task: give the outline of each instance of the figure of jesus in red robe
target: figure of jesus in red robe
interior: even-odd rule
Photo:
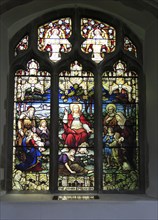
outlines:
[[[93,131],[90,129],[91,125],[90,124],[82,113],[82,105],[78,103],[72,103],[74,104],[70,104],[71,113],[69,115],[67,109],[65,109],[63,120],[64,128],[64,132],[62,135],[63,140],[64,138],[65,144],[66,146],[70,148],[78,148],[78,146],[84,142],[87,142],[88,138]]]

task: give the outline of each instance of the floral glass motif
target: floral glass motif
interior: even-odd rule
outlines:
[[[110,72],[110,71],[104,73],[102,80],[102,96],[103,126],[103,182],[103,190],[128,190],[130,191],[139,189],[139,155],[138,132],[138,76],[135,71],[131,71],[127,72],[125,63],[119,60],[114,66],[114,71]]]
[[[128,37],[125,37],[124,40],[124,50],[128,51],[134,54],[134,55],[137,59],[137,51],[136,47]]]
[[[15,56],[17,56],[20,50],[21,51],[29,49],[28,48],[28,40],[29,38],[27,34],[26,36],[22,38],[22,39],[18,44],[15,49]]]
[[[104,54],[106,53],[110,53],[114,51],[116,46],[116,33],[115,29],[111,26],[100,21],[87,18],[82,18],[81,21],[81,34],[83,38],[87,38],[86,39],[83,43],[82,42],[81,49],[84,53],[92,53],[92,60],[97,63],[101,62],[104,58]]]
[[[39,71],[39,64],[33,58],[27,63],[27,70],[18,70],[15,74],[14,107],[13,140],[13,190],[31,190],[35,191],[40,190],[49,190],[49,172],[50,150],[50,136],[49,132],[50,124],[50,98],[51,94],[50,89],[51,81],[50,74],[45,71]]]
[[[58,143],[59,147],[58,154],[59,155],[58,162],[58,191],[89,191],[94,190],[94,77],[92,73],[87,71],[82,71],[82,65],[76,61],[70,65],[70,72],[66,71],[61,72],[59,76],[59,122]]]
[[[71,51],[71,44],[68,40],[70,37],[72,33],[71,19],[69,18],[63,18],[47,23],[39,27],[38,32],[38,49],[41,51],[48,51],[49,53],[49,58],[54,62],[56,62],[61,59],[61,53],[67,53]]]

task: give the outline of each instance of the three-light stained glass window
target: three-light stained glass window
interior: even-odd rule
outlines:
[[[138,126],[139,122],[139,95],[138,80],[140,72],[136,72],[135,64],[139,62],[139,51],[133,39],[129,39],[125,31],[121,33],[123,26],[116,28],[115,23],[96,19],[83,17],[79,18],[68,16],[52,20],[46,23],[37,25],[37,34],[36,38],[37,50],[32,47],[31,34],[21,37],[14,48],[15,58],[14,67],[14,102],[13,125],[13,155],[12,178],[12,189],[18,191],[41,191],[89,193],[98,192],[133,192],[140,189],[140,150]],[[19,57],[20,51],[27,55],[23,67],[19,67]],[[122,37],[122,45],[116,38],[117,34]],[[110,54],[110,60],[105,58]],[[135,56],[128,56],[131,52]]]

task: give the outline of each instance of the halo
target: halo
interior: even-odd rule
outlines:
[[[52,35],[56,30],[57,32],[57,36],[59,34],[59,30],[57,28],[53,28],[52,31]]]
[[[116,105],[114,104],[109,104],[106,106],[106,110],[107,112],[109,107],[115,108],[114,109],[116,112]]]
[[[100,34],[101,32],[102,31],[98,28],[97,27],[94,31],[94,34],[96,34],[96,30],[98,33],[98,30]]]
[[[75,102],[77,103],[71,103],[70,106],[71,112],[72,110],[74,105],[78,105],[80,109],[81,112],[82,108],[82,104]]]

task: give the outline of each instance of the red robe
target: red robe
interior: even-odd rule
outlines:
[[[65,144],[70,148],[76,148],[81,144],[84,142],[87,142],[87,140],[90,135],[90,133],[86,133],[88,132],[83,128],[77,129],[78,130],[74,129],[71,129],[71,126],[74,119],[72,114],[69,114],[68,117],[68,123],[64,123],[64,134],[63,132],[62,137],[65,141]],[[79,119],[82,124],[87,124],[90,128],[90,123],[88,122],[84,116],[85,115],[80,115]]]

